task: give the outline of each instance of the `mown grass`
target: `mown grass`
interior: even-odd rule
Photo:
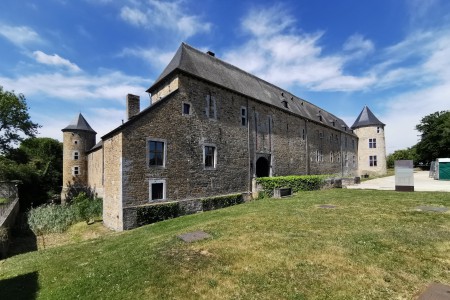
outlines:
[[[9,300],[31,295],[39,299],[67,299],[84,298],[107,299],[411,299],[432,282],[450,283],[450,213],[416,212],[415,207],[422,205],[450,207],[450,193],[402,193],[385,191],[343,190],[301,192],[297,196],[280,200],[266,199],[227,208],[160,222],[134,230],[76,244],[16,256],[0,262],[0,294]],[[212,235],[210,239],[188,244],[178,239],[176,235],[201,229]],[[322,203],[336,205],[334,209],[321,208]]]

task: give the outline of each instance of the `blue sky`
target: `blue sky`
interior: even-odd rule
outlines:
[[[418,133],[414,129],[424,115],[450,108],[450,0],[352,0],[242,1],[190,0],[168,1],[144,0],[45,0],[39,1],[3,0],[0,12],[0,86],[26,96],[32,120],[41,124],[40,135],[62,139],[61,131],[80,111],[98,133],[98,138],[118,126],[125,117],[125,97],[128,92],[141,95],[141,109],[149,105],[149,98],[145,91],[157,78],[183,41],[200,50],[211,50],[220,58],[283,88],[339,116],[351,125],[366,104],[386,126],[386,141],[388,153],[414,145],[418,140]]]

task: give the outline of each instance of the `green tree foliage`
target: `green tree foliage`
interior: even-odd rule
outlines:
[[[2,86],[0,86],[0,153],[4,153],[8,150],[12,148],[12,146],[23,140],[25,136],[33,137],[36,135],[39,124],[31,122],[25,97],[22,93],[17,95],[14,92],[4,91]]]
[[[429,162],[441,157],[446,157],[450,156],[450,111],[442,111],[433,113],[422,118],[421,123],[416,126],[416,128],[421,134],[421,140],[416,146],[417,154],[421,162]]]
[[[49,138],[30,138],[23,141],[18,149],[10,149],[4,156],[0,156],[0,179],[5,180],[21,180],[22,182],[19,187],[20,208],[26,210],[31,206],[35,206],[46,202],[54,195],[59,195],[62,183],[62,145],[59,141]]]
[[[387,158],[387,167],[390,168],[394,168],[396,159],[397,160],[413,160],[414,165],[418,165],[419,159],[416,152],[416,146],[409,148],[395,151],[394,153],[388,155]]]

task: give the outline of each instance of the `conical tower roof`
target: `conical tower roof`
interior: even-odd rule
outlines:
[[[364,106],[363,110],[361,112],[354,123],[351,128],[354,129],[362,127],[379,125],[384,126],[385,124],[380,121],[372,112],[367,106]]]
[[[79,115],[74,119],[72,121],[68,126],[61,130],[64,132],[67,131],[84,131],[91,132],[96,134],[96,132],[94,131],[86,120],[80,112]]]

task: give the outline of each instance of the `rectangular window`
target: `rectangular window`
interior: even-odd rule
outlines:
[[[369,163],[370,167],[376,167],[377,165],[377,156],[369,156]]]
[[[76,176],[80,175],[80,167],[78,166],[74,166],[72,170],[72,175]]]
[[[380,127],[377,127],[377,133],[380,133]]]
[[[317,150],[316,153],[316,161],[319,162],[323,162],[323,151],[321,150]]]
[[[165,166],[165,143],[164,141],[154,140],[149,140],[148,143],[148,165],[151,166]]]
[[[216,148],[215,146],[207,145],[209,146],[204,146],[204,164],[205,168],[215,168],[216,166]]]
[[[206,106],[205,110],[206,112],[206,116],[211,119],[216,119],[217,115],[216,114],[216,100],[213,96],[209,95],[207,95],[206,100]]]
[[[73,154],[73,158],[74,160],[78,160],[79,158],[79,152],[78,151],[74,151]]]
[[[241,120],[241,124],[242,126],[246,126],[247,124],[247,108],[245,107],[241,107],[241,115],[240,113]]]
[[[334,159],[334,157],[333,152],[330,152],[330,162],[333,163]]]
[[[376,148],[376,140],[374,137],[373,139],[369,139],[369,148]]]
[[[165,180],[161,179],[151,179],[149,182],[149,200],[151,201],[164,200],[166,199],[166,195]]]
[[[305,134],[305,130],[303,127],[302,132],[302,140],[305,140],[306,136]]]
[[[183,102],[182,105],[182,114],[185,115],[191,115],[191,104],[189,103]]]

